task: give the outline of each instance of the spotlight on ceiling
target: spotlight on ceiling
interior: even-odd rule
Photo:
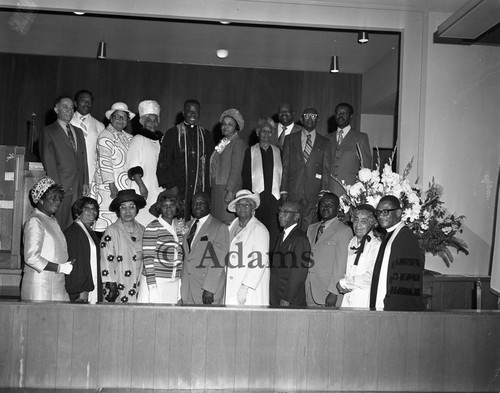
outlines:
[[[106,42],[104,41],[102,41],[98,43],[97,59],[102,59],[102,60],[106,59]]]
[[[340,71],[339,68],[339,60],[337,55],[331,57],[330,73],[337,73]]]
[[[217,57],[223,59],[228,57],[229,51],[226,49],[218,49],[216,53],[217,53]]]
[[[367,43],[369,41],[369,37],[368,33],[363,31],[358,33],[358,43],[363,44]]]

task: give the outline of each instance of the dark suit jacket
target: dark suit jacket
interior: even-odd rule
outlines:
[[[309,265],[310,253],[310,245],[305,233],[297,226],[290,233],[282,243],[281,240],[283,231],[273,251],[270,275],[270,305],[277,307],[282,299],[288,301],[291,306],[301,307],[306,306],[305,289],[305,282],[307,275]]]
[[[271,144],[272,144],[278,147],[282,150],[284,146],[279,144],[278,129],[281,125],[281,123],[278,123],[276,128],[273,131],[273,133],[271,139]],[[295,123],[289,135],[293,134],[294,133],[299,132],[303,129],[302,128],[301,126]]]
[[[204,289],[214,294],[214,300],[213,304],[223,304],[225,284],[225,258],[229,250],[229,231],[227,226],[214,217],[210,215],[200,229],[191,244],[191,252],[187,243],[187,236],[185,237],[183,246],[185,253],[185,258],[183,266],[181,282],[181,296],[184,304],[203,304],[202,297]],[[190,229],[194,221],[189,222]],[[213,258],[213,252],[217,259]]]
[[[84,136],[81,129],[73,125],[72,126],[75,131],[77,146],[77,153],[72,147],[65,131],[57,121],[45,127],[44,127],[40,136],[40,153],[42,162],[47,175],[64,188],[65,195],[76,195],[76,200],[83,196],[83,185],[89,183],[86,147]]]
[[[67,243],[69,260],[76,260],[73,266],[73,270],[70,274],[65,276],[65,286],[71,301],[76,300],[81,292],[87,291],[91,293],[95,288],[93,281],[90,260],[91,251],[89,242],[86,234],[79,224],[75,222],[68,227],[64,233]],[[100,242],[94,231],[89,231],[90,234],[95,244],[97,259],[97,290],[98,301],[101,302],[103,298],[101,288],[102,288],[100,262]]]
[[[361,167],[361,163],[358,157],[356,144],[360,149],[364,167],[372,169],[372,155],[367,134],[351,129],[345,137],[340,145],[337,144],[337,131],[329,135],[330,147],[325,157],[324,166],[325,172],[322,189],[329,190],[340,196],[345,193],[342,187],[331,177],[333,176],[339,180],[344,180],[346,184],[351,185],[355,183],[357,175]]]
[[[315,203],[321,190],[324,165],[324,157],[329,148],[330,143],[328,139],[317,132],[313,147],[307,163],[304,162],[302,144],[301,140],[302,132],[297,132],[286,136],[283,152],[283,173],[281,187],[281,191],[287,191],[289,200],[298,202],[303,198],[310,203]]]

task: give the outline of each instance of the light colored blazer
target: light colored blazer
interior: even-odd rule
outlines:
[[[87,160],[89,175],[89,183],[91,183],[94,178],[95,173],[97,168],[97,140],[99,135],[105,128],[104,124],[99,121],[93,117],[89,114],[85,116],[85,121],[84,123],[87,129],[86,133],[81,125],[82,121],[81,120],[82,115],[76,111],[75,112],[72,119],[70,123],[76,127],[81,128],[84,135],[87,153]]]
[[[324,305],[328,292],[334,293],[338,296],[336,305],[340,306],[343,297],[337,291],[336,285],[339,280],[344,277],[346,269],[349,243],[353,235],[352,231],[348,226],[336,219],[334,219],[332,223],[326,228],[316,243],[315,240],[321,222],[315,223],[310,225],[307,231],[307,236],[311,245],[312,259],[308,272],[306,283],[306,292],[310,291],[316,304]]]
[[[269,306],[269,284],[270,280],[269,257],[268,253],[269,249],[269,233],[266,227],[258,220],[253,216],[245,227],[233,238],[231,239],[229,253],[226,260],[227,268],[225,305],[238,305],[237,298],[237,293],[240,288],[241,283],[249,287],[245,305],[256,306]],[[234,232],[235,228],[238,224],[238,217],[231,224],[229,229],[230,233]]]
[[[187,241],[187,234],[184,238],[183,244],[185,255],[185,260],[183,266],[181,282],[181,296],[184,304],[203,304],[202,297],[204,290],[214,293],[214,300],[213,304],[222,304],[223,302],[225,283],[225,259],[229,249],[229,232],[228,227],[210,214],[207,219],[199,230],[192,242],[190,252]],[[192,219],[188,224],[190,229],[194,222]]]

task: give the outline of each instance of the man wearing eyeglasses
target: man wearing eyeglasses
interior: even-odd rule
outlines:
[[[330,139],[330,148],[327,153],[325,159],[325,175],[322,188],[329,190],[340,196],[346,192],[337,181],[345,181],[346,185],[351,185],[355,183],[358,172],[361,168],[372,168],[372,155],[368,135],[355,129],[351,126],[351,122],[354,112],[353,107],[347,103],[339,103],[335,109],[335,119],[338,129],[327,137]]]
[[[373,273],[370,295],[370,308],[380,310],[420,310],[424,309],[422,297],[422,282],[424,263],[417,238],[402,220],[403,211],[399,199],[391,194],[381,198],[376,210],[376,214],[380,226],[386,230],[386,234],[379,249]]]
[[[323,174],[324,155],[329,148],[329,142],[327,138],[317,133],[316,128],[318,120],[318,111],[314,108],[305,108],[302,117],[303,131],[289,134],[285,139],[282,162],[283,167],[281,189],[281,196],[282,202],[290,201],[294,201],[299,203],[302,213],[302,222],[301,227],[305,232],[310,224],[317,221],[317,214],[316,209],[317,197],[321,189]]]
[[[310,261],[310,245],[305,233],[297,226],[300,219],[300,207],[298,203],[294,202],[286,202],[281,206],[278,216],[280,225],[283,229],[273,251],[270,275],[270,305],[274,307],[306,307],[305,286],[305,282]]]

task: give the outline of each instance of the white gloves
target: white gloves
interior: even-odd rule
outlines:
[[[58,273],[68,275],[72,272],[73,268],[72,260],[58,265]]]
[[[239,305],[243,305],[245,304],[248,290],[248,287],[242,284],[241,285],[237,293],[237,301]]]

